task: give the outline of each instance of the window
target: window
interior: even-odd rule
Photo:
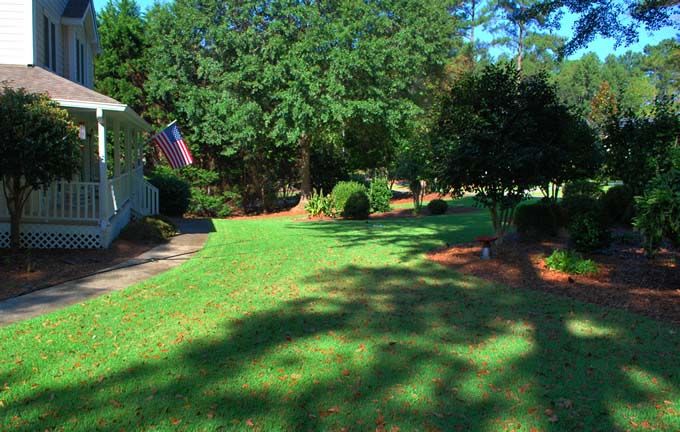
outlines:
[[[45,68],[56,71],[56,25],[50,21],[48,17],[44,15],[43,18],[43,46],[44,50],[43,55],[43,61]]]
[[[84,85],[86,80],[85,77],[85,59],[84,44],[80,42],[80,40],[76,38],[75,43],[76,65],[76,81]]]

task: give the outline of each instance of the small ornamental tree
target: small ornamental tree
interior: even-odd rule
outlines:
[[[0,93],[0,152],[3,156],[0,160],[0,173],[4,194],[11,220],[11,248],[20,247],[20,224],[24,206],[32,190],[47,187],[54,181],[62,178],[70,179],[78,169],[80,156],[76,126],[69,120],[68,113],[44,95],[28,93],[23,89],[4,88]]]
[[[516,207],[526,196],[526,191],[534,187],[543,185],[550,177],[543,165],[547,155],[555,150],[555,144],[565,138],[565,131],[561,128],[555,128],[569,113],[558,103],[554,88],[548,84],[545,75],[522,77],[511,63],[486,66],[479,74],[469,74],[454,84],[448,97],[444,102],[441,114],[434,138],[434,168],[440,188],[444,193],[450,191],[456,194],[470,192],[475,193],[477,201],[489,210],[495,232],[500,239],[511,225]]]

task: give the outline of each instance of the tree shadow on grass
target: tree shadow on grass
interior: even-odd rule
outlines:
[[[0,394],[5,403],[0,423],[5,428],[29,431],[48,428],[83,430],[157,429],[162,430],[344,430],[389,430],[394,426],[404,430],[501,430],[537,428],[541,430],[617,430],[642,421],[674,431],[678,425],[667,409],[677,409],[680,381],[677,357],[680,339],[656,323],[621,313],[610,313],[605,320],[597,308],[545,294],[502,288],[461,276],[435,264],[420,260],[412,265],[396,266],[349,265],[316,273],[299,282],[315,285],[317,295],[277,303],[277,307],[243,314],[240,318],[223,322],[210,336],[192,337],[191,327],[200,323],[190,320],[172,343],[150,345],[144,355],[132,356],[114,371],[83,372],[66,384],[49,388],[30,388],[33,373],[65,373],[48,367],[20,376],[16,368],[0,377],[10,390]],[[14,387],[23,389],[20,395],[11,394]]]

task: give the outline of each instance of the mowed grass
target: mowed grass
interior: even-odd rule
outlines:
[[[106,430],[265,430],[398,430],[405,431],[492,430],[551,431],[652,429],[674,431],[680,430],[680,328],[620,311],[605,309],[537,292],[490,285],[427,261],[422,252],[450,243],[467,241],[490,230],[486,212],[420,218],[361,222],[300,222],[287,219],[219,220],[204,250],[193,260],[145,283],[43,317],[0,329],[0,430]]]

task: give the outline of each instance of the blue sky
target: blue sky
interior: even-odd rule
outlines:
[[[677,30],[668,27],[651,33],[643,30],[640,33],[638,42],[632,45],[615,47],[615,41],[612,39],[597,38],[586,47],[573,54],[570,58],[580,58],[584,53],[595,52],[602,59],[612,53],[618,55],[622,54],[629,50],[640,52],[646,45],[655,44],[664,39],[679,37]],[[572,26],[574,22],[574,15],[566,13],[561,22],[561,28],[556,33],[566,37],[570,36]],[[157,1],[164,3],[170,0],[136,0],[143,10],[147,8]],[[94,0],[97,8],[103,7],[108,0]],[[501,48],[491,48],[491,54],[495,56],[503,52]],[[488,41],[492,39],[492,35],[483,33],[481,38]]]

